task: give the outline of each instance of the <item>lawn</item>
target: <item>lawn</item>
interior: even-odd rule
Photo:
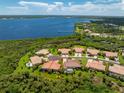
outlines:
[[[84,66],[87,64],[87,59],[88,58],[84,57],[83,56],[81,64]]]
[[[124,65],[124,57],[121,55],[119,55],[119,61],[121,65]]]
[[[86,46],[76,45],[73,47],[77,47],[86,49],[87,47]]]
[[[51,48],[49,49],[50,53],[52,53],[54,55],[58,55],[58,50],[55,48]]]
[[[105,59],[105,57],[101,55],[99,55],[98,58],[103,59]]]

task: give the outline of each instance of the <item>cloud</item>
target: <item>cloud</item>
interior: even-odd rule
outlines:
[[[94,3],[99,3],[104,4],[117,3],[121,1],[122,0],[95,0]]]
[[[18,6],[14,6],[6,7],[11,10],[15,10],[19,12],[20,12],[20,14],[24,12],[24,11],[28,14],[55,14],[60,15],[58,14],[62,15],[64,14],[67,15],[123,15],[124,17],[124,0],[96,0],[93,2],[87,2],[78,4],[70,2],[69,1],[67,5],[62,2],[45,3],[43,2],[33,2],[26,0],[24,1],[22,1],[18,2]],[[110,2],[112,2],[108,4],[102,2],[106,2],[104,1]],[[117,1],[115,4],[114,1]],[[23,10],[23,12],[21,11],[19,10]],[[98,3],[95,3],[96,2]],[[103,3],[100,3],[101,2]]]
[[[21,10],[28,10],[28,7],[24,7],[20,6],[20,7],[13,6],[11,7],[6,7],[9,9],[14,10],[12,9],[16,10],[14,9]]]
[[[39,8],[42,10],[38,12],[44,12],[49,13],[53,11],[54,10],[61,10],[62,6],[63,8],[64,3],[62,2],[53,2],[53,4],[50,4],[42,2],[32,2],[24,1],[20,1],[18,4],[24,7],[28,7],[29,9],[33,7],[35,10],[35,8]]]
[[[18,3],[22,6],[28,6],[28,5],[40,7],[47,7],[48,5],[48,3],[38,2],[31,2],[25,1],[21,1]]]

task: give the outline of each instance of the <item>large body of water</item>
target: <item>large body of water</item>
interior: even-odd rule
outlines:
[[[69,18],[61,17],[49,17],[47,18],[40,18],[24,19],[0,19],[0,40],[9,40],[18,39],[35,38],[46,37],[50,37],[65,36],[70,35],[74,33],[74,24],[77,22],[91,22],[89,21],[93,19],[76,18],[74,17]]]

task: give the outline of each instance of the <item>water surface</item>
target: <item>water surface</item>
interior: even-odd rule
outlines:
[[[93,19],[82,18],[78,18],[72,17],[68,18],[64,17],[48,17],[46,18],[41,18],[25,19],[0,19],[0,40],[8,40],[19,39],[32,38],[49,37],[65,36],[70,35],[74,33],[74,24],[78,22],[91,22],[89,21]]]

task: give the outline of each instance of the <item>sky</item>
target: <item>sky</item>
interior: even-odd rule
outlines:
[[[124,0],[0,0],[0,15],[90,15],[107,16],[124,16]]]

